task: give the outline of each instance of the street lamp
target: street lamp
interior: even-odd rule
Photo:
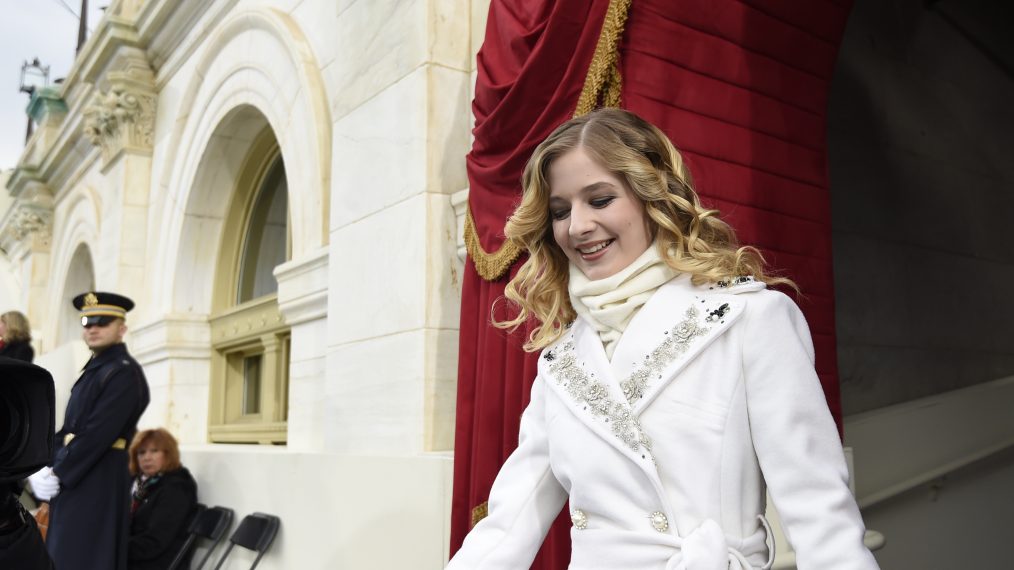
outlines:
[[[37,56],[31,62],[25,61],[21,67],[20,91],[26,93],[31,97],[40,89],[48,87],[50,66],[43,66]],[[33,119],[29,113],[26,137],[26,143],[31,137],[33,130]]]

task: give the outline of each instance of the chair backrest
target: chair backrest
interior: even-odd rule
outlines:
[[[256,512],[245,517],[230,538],[230,544],[216,566],[216,570],[220,569],[235,545],[258,552],[258,554],[249,570],[253,570],[272,543],[280,526],[280,520],[277,516]]]
[[[207,539],[212,541],[207,551],[195,570],[200,570],[210,558],[211,555],[231,525],[234,514],[233,510],[225,507],[218,506],[207,508],[199,504],[199,512],[192,520],[188,528],[188,537],[170,566],[168,570],[176,570],[182,567],[195,543],[198,537]]]
[[[224,535],[231,524],[234,514],[232,509],[216,506],[205,510],[198,514],[191,523],[188,532],[197,536],[215,541],[217,543]]]

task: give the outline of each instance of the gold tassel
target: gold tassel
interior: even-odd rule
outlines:
[[[623,32],[628,17],[631,0],[611,0],[609,4],[593,57],[588,70],[585,82],[573,117],[579,117],[590,112],[600,105],[606,107],[619,107],[622,81],[618,65],[618,44]]]
[[[470,528],[474,527],[480,521],[488,516],[488,501],[485,501],[472,509],[471,514],[471,523]]]
[[[497,280],[506,274],[514,262],[520,257],[522,250],[510,241],[505,241],[498,250],[492,253],[487,253],[483,249],[469,208],[466,212],[464,232],[464,239],[468,255],[481,278],[489,282]]]

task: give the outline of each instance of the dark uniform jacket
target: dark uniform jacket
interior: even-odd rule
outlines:
[[[149,389],[141,367],[128,353],[125,344],[118,344],[104,350],[89,361],[72,389],[62,429],[57,432],[54,444],[53,470],[60,480],[61,491],[51,502],[51,516],[46,545],[59,570],[125,570],[127,566],[127,545],[129,533],[130,480],[127,450],[112,448],[117,439],[122,438],[129,444],[136,431],[137,421],[149,403]],[[73,440],[64,444],[67,434],[74,434]]]
[[[29,342],[25,341],[16,341],[18,342],[5,343],[0,350],[0,356],[7,357],[27,362],[32,362],[34,358],[34,350]]]
[[[138,506],[131,519],[128,560],[129,570],[164,570],[169,567],[187,538],[187,528],[197,509],[197,484],[187,469],[182,468],[165,473],[150,486],[144,499]]]

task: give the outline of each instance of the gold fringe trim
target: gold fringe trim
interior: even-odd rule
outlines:
[[[508,272],[512,264],[520,257],[523,250],[510,241],[505,241],[498,250],[492,253],[488,253],[482,248],[469,207],[466,211],[464,227],[464,240],[467,252],[480,277],[486,281],[494,281],[500,278]]]
[[[632,0],[610,0],[598,41],[574,115],[578,117],[588,113],[598,107],[618,107],[620,103],[620,95],[622,80],[618,66],[618,44],[623,33]]]
[[[595,51],[573,117],[579,117],[599,107],[619,107],[622,79],[618,65],[618,44],[627,21],[631,0],[610,0]],[[497,251],[489,253],[482,248],[469,207],[466,211],[464,238],[466,249],[480,277],[486,281],[494,281],[504,276],[519,257],[523,251],[510,241],[505,241]],[[476,514],[473,509],[473,522]],[[485,503],[476,508],[484,507]]]
[[[488,516],[488,501],[485,501],[472,509],[471,514],[471,524],[470,528],[474,527],[480,521]]]

